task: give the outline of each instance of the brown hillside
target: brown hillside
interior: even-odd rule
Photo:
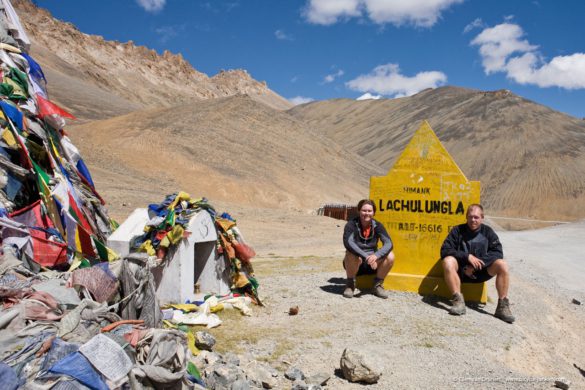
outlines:
[[[113,209],[125,202],[144,205],[144,196],[154,193],[159,194],[155,199],[168,192],[183,188],[198,196],[204,195],[214,200],[240,204],[288,209],[315,209],[325,202],[355,202],[366,194],[369,176],[382,173],[379,168],[343,149],[327,138],[310,130],[305,124],[286,113],[272,109],[244,95],[239,95],[167,108],[145,110],[106,120],[68,128],[72,139],[80,148],[95,177],[97,188],[107,195]],[[113,210],[116,215],[124,214],[119,210]]]
[[[507,91],[486,92],[452,87],[443,87],[400,99],[359,101],[343,99],[312,103],[292,108],[291,114],[306,121],[311,127],[318,129],[338,143],[388,170],[420,124],[422,120],[427,119],[447,149],[470,180],[480,180],[482,185],[482,199],[491,214],[530,218],[571,220],[585,217],[585,122],[524,99]]]
[[[193,68],[181,55],[166,51],[161,55],[143,46],[136,46],[132,41],[124,43],[104,40],[102,36],[83,34],[74,25],[57,20],[46,10],[38,8],[28,0],[18,0],[13,2],[24,26],[32,39],[31,55],[42,65],[47,77],[52,98],[71,110],[80,118],[101,119],[133,111],[139,108],[162,106],[166,107],[195,100],[229,96],[244,93],[276,109],[289,109],[292,104],[269,89],[264,82],[255,81],[245,70],[223,71],[211,78]]]

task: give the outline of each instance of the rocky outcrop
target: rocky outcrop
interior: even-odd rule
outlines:
[[[17,0],[14,4],[26,30],[29,34],[32,42],[32,53],[45,69],[82,80],[110,93],[142,107],[163,106],[171,106],[193,100],[230,96],[240,94],[247,94],[275,108],[284,109],[292,107],[290,103],[269,89],[265,82],[256,81],[244,70],[223,71],[211,78],[205,74],[196,70],[181,54],[174,54],[166,50],[161,54],[144,46],[137,45],[132,41],[125,42],[109,41],[98,35],[92,35],[81,32],[73,24],[57,20],[46,10],[37,7],[29,0]],[[61,84],[72,84],[61,82],[50,87],[60,99],[68,107],[74,106],[75,93],[71,98],[71,91],[60,93]]]

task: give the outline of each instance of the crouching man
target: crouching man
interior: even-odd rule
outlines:
[[[445,281],[452,294],[452,306],[449,312],[454,315],[465,315],[466,308],[463,296],[461,292],[461,282],[472,283],[482,283],[496,276],[495,282],[498,295],[498,304],[494,316],[508,323],[512,323],[515,319],[511,312],[508,299],[509,277],[508,265],[503,258],[502,246],[497,235],[490,227],[483,224],[484,217],[483,208],[480,204],[473,204],[468,207],[466,215],[467,223],[455,226],[448,235],[441,247],[441,255]]]
[[[356,275],[375,274],[373,294],[384,299],[388,298],[388,293],[383,287],[383,282],[393,265],[394,261],[393,244],[384,226],[373,218],[376,210],[374,202],[368,199],[362,199],[357,206],[359,215],[347,222],[344,229],[343,242],[346,249],[346,253],[343,263],[347,277],[347,282],[343,297],[352,298],[354,294]],[[382,241],[382,246],[378,248],[378,241]]]

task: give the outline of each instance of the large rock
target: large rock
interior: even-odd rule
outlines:
[[[366,362],[364,357],[359,352],[346,348],[343,352],[340,362],[340,367],[342,371],[344,378],[351,382],[359,382],[372,384],[377,382],[382,374],[370,364]]]
[[[203,350],[212,351],[214,345],[215,345],[216,341],[214,337],[209,333],[208,332],[198,331],[195,335],[195,345],[198,349]]]
[[[266,389],[270,389],[275,388],[278,384],[278,372],[271,367],[265,364],[254,361],[247,365],[244,369],[246,375],[250,383],[262,388]]]

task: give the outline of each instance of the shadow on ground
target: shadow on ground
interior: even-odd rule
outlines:
[[[440,309],[444,310],[448,312],[451,306],[450,300],[444,297],[433,295],[426,295],[421,298],[422,302],[434,307]],[[492,314],[484,310],[485,305],[480,303],[474,302],[466,302],[466,307],[479,313],[492,316]]]

